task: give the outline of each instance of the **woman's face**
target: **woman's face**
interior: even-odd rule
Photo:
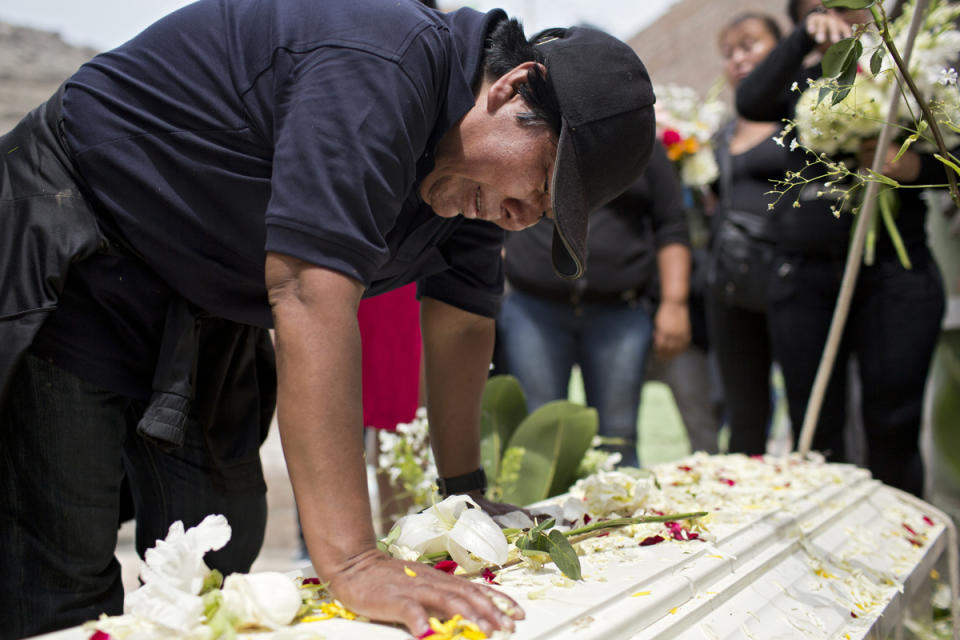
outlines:
[[[727,29],[720,37],[720,50],[725,62],[724,69],[727,80],[734,87],[760,63],[775,46],[777,42],[763,21],[757,18],[749,18]]]

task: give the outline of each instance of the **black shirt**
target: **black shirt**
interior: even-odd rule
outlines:
[[[662,146],[655,145],[647,168],[643,175],[620,196],[591,214],[589,221],[587,272],[581,279],[574,281],[562,279],[552,271],[550,259],[553,225],[547,220],[525,230],[508,233],[505,246],[507,280],[518,290],[555,299],[569,299],[575,292],[584,299],[597,298],[615,298],[625,292],[633,292],[638,296],[649,295],[656,286],[655,277],[657,273],[656,250],[667,244],[678,243],[690,246],[680,181]]]
[[[33,347],[86,377],[123,393],[149,382],[167,295],[177,292],[208,313],[243,323],[269,327],[272,322],[263,279],[266,251],[284,253],[361,280],[369,296],[417,280],[420,292],[481,315],[494,316],[502,289],[501,229],[483,221],[438,218],[419,198],[416,187],[432,166],[432,152],[439,138],[474,105],[473,87],[480,74],[484,41],[492,26],[505,17],[499,10],[482,15],[468,8],[442,15],[413,2],[284,0],[200,0],[163,18],[129,42],[88,62],[67,82],[63,105],[65,131],[77,164],[101,214],[109,218],[143,260],[124,265],[125,279],[109,263],[93,264],[68,276],[69,292]],[[120,371],[117,357],[137,371]]]

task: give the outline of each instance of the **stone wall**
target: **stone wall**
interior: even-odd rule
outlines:
[[[57,34],[25,27],[15,26],[0,21],[0,133],[8,131],[30,110],[48,98],[62,82],[81,65],[97,53],[94,49],[72,46],[64,42]]]
[[[716,83],[722,80],[723,70],[717,44],[719,32],[735,16],[746,11],[765,12],[777,19],[783,29],[787,29],[786,0],[680,0],[664,15],[628,41],[644,62],[655,84],[675,84],[694,87],[703,95]]]

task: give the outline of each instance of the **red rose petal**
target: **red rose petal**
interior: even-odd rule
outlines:
[[[934,521],[930,518],[926,516],[922,516],[925,523],[929,526],[934,526]]]
[[[320,585],[321,583],[319,579],[320,578],[314,577],[312,578],[305,578],[302,580],[302,584],[305,585]]]
[[[100,630],[95,630],[93,634],[91,635],[90,640],[112,640],[112,636]]]
[[[488,568],[484,568],[482,572],[481,576],[487,583],[500,585],[500,583],[496,582],[496,575],[493,571]]]
[[[432,629],[427,631],[421,635],[417,636],[417,640],[422,640],[431,636],[435,635],[435,633]]]
[[[648,546],[660,543],[666,540],[662,536],[658,535],[654,535],[656,536],[651,536],[644,539],[639,543],[639,546]]]
[[[438,562],[432,567],[443,572],[452,575],[455,571],[458,565],[458,563],[452,560],[443,560]]]
[[[916,536],[918,535],[916,531],[907,524],[903,522],[903,526],[911,535]]]

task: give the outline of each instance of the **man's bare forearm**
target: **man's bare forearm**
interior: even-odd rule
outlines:
[[[285,457],[296,497],[306,541],[319,575],[338,569],[340,564],[375,546],[363,458],[360,356],[360,340],[356,317],[356,309],[362,290],[359,284],[339,274],[284,260],[268,262],[268,280],[276,327],[278,372],[278,420]]]
[[[492,358],[495,329],[493,320],[464,311],[433,299],[425,298],[421,307],[421,320],[423,332],[428,414],[431,427],[431,438],[439,474],[445,477],[452,477],[472,472],[480,467],[479,434],[480,401]]]

